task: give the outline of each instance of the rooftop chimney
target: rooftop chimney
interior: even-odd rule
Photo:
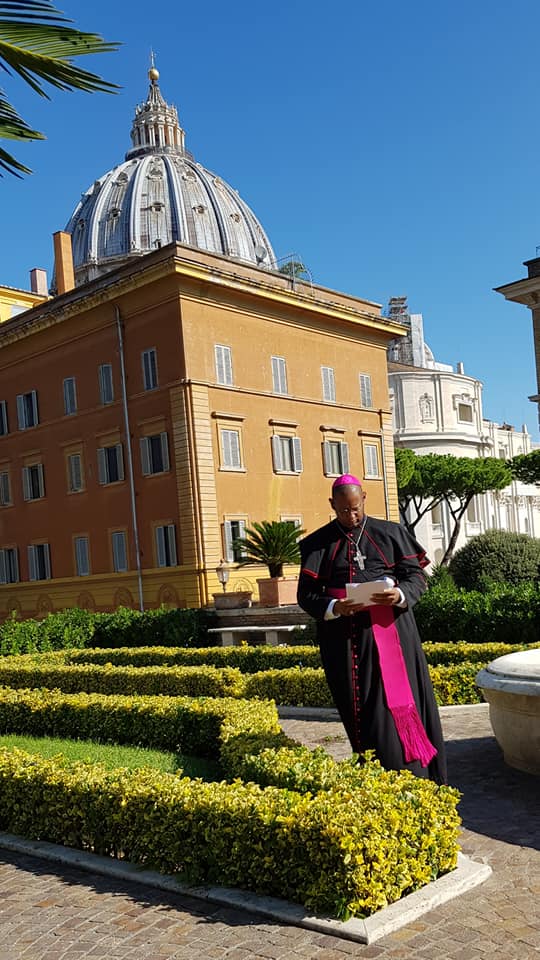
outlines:
[[[40,268],[35,268],[30,271],[30,287],[32,292],[41,296],[48,297],[48,291],[47,274],[45,270]]]
[[[459,374],[464,374],[464,366],[463,362],[457,362],[457,368],[456,372]]]
[[[67,292],[75,287],[74,269],[71,236],[68,232],[59,231],[53,234],[55,262],[55,271],[57,292],[60,294]]]

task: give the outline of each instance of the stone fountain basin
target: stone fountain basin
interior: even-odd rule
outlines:
[[[477,674],[476,681],[489,705],[491,724],[496,738],[503,752],[505,762],[516,769],[535,775],[540,775],[540,648],[505,655],[495,660]]]

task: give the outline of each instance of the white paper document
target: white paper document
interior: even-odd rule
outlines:
[[[370,598],[375,593],[380,593],[389,588],[389,583],[385,580],[377,580],[358,583],[346,583],[346,599],[352,599],[367,606],[374,605]]]

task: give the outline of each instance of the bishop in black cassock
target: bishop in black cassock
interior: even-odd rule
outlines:
[[[429,563],[422,548],[401,524],[367,517],[363,509],[365,495],[356,477],[345,475],[334,482],[331,503],[336,513],[336,519],[300,541],[301,563],[298,591],[298,604],[316,619],[322,661],[329,687],[353,749],[357,754],[371,749],[386,769],[406,769],[440,783],[446,783],[446,763],[440,720],[433,689],[412,608],[427,587],[422,568]],[[383,580],[374,586],[373,605],[361,606],[346,597],[346,584]]]

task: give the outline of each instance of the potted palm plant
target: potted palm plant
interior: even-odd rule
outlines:
[[[268,568],[270,578],[258,579],[259,597],[261,606],[278,606],[296,603],[297,577],[284,577],[283,572],[284,565],[300,563],[300,554],[298,539],[306,532],[289,521],[264,521],[253,523],[252,527],[246,529],[245,536],[235,540],[235,546],[240,554],[239,565],[258,563],[265,564]]]

